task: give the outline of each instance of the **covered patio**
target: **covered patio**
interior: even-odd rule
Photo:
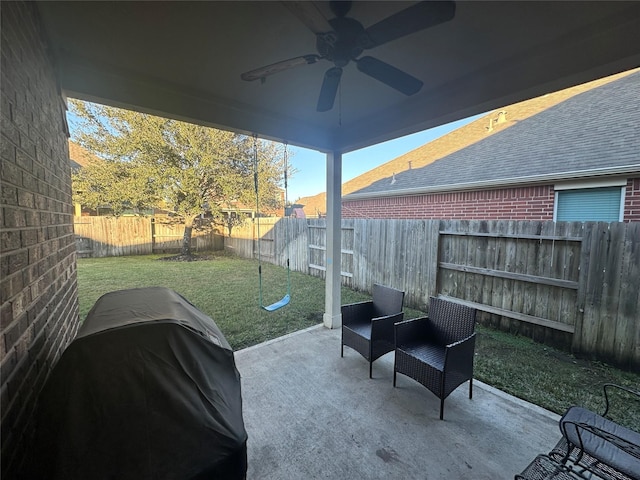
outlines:
[[[445,2],[449,14],[439,18],[437,9],[418,16],[412,8],[432,10],[430,3],[414,2],[221,2],[2,2],[2,200],[2,345],[2,478],[11,478],[24,461],[36,399],[51,369],[77,331],[79,322],[72,197],[65,98],[82,99],[219,128],[320,151],[326,154],[327,189],[326,275],[324,325],[332,329],[340,327],[342,154],[520,101],[640,66],[640,2]],[[368,380],[365,365],[356,353],[338,356],[338,331],[319,328],[237,353],[238,365],[243,376],[251,478],[512,478],[539,451],[548,450],[559,435],[554,417],[479,386],[471,402],[461,389],[450,397],[444,422],[437,420],[436,400],[423,388],[402,377],[396,390],[391,387],[391,365],[388,356],[375,363],[373,380]],[[317,105],[326,96],[335,101],[333,108]]]
[[[445,421],[438,420],[439,400],[426,389],[407,377],[399,376],[396,389],[392,386],[393,354],[388,354],[374,363],[373,379],[369,380],[366,360],[347,347],[344,358],[340,357],[340,331],[318,326],[236,352],[236,362],[242,377],[244,419],[248,435],[248,479],[296,478],[367,479],[509,479],[523,470],[538,452],[549,452],[560,437],[557,415],[476,381],[472,400],[468,399],[466,383],[446,400]]]
[[[340,327],[342,156],[346,153],[631,68],[640,66],[640,5],[636,2],[359,2],[295,1],[273,2],[37,2],[44,29],[51,45],[62,90],[71,97],[192,122],[320,151],[326,154],[327,229],[326,238],[326,277],[324,323],[327,328]]]

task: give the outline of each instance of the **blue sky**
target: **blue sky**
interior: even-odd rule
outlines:
[[[342,178],[343,183],[357,176],[442,136],[475,120],[484,114],[478,115],[393,140],[345,154],[343,158]],[[288,200],[293,201],[301,197],[311,196],[326,191],[326,156],[321,152],[290,146],[290,163],[298,172],[288,180]]]

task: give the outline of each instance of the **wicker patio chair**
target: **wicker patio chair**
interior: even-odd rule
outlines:
[[[394,339],[394,324],[403,320],[403,310],[404,292],[393,288],[375,284],[373,288],[372,301],[368,301],[345,305],[341,306],[342,323],[341,357],[344,357],[344,345],[351,347],[369,361],[369,378],[372,378],[372,363],[381,356],[393,350],[395,346]]]
[[[431,297],[429,307],[429,316],[405,321],[396,325],[396,343],[393,386],[396,387],[396,374],[400,373],[409,376],[426,387],[440,399],[440,419],[443,420],[444,399],[460,385],[469,379],[469,398],[472,398],[473,365],[475,345],[475,331],[476,309],[439,298]]]

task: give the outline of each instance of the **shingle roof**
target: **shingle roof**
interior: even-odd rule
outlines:
[[[481,118],[432,141],[405,154],[393,159],[346,182],[342,186],[343,195],[347,195],[365,188],[377,181],[386,178],[390,180],[394,173],[399,173],[409,169],[409,164],[414,169],[428,165],[455,152],[497,133],[579,94],[620,79],[640,69],[636,69],[607,77],[507,106],[502,109],[507,112],[505,123],[494,123],[492,133],[488,128],[490,120],[496,120],[498,111],[491,112]],[[318,213],[324,213],[326,209],[326,192],[314,196],[301,198],[298,202],[304,205],[304,210],[308,216],[314,216]]]
[[[625,172],[634,171],[640,173],[640,71],[636,70],[606,80],[585,84],[581,93],[577,87],[563,91],[565,98],[549,108],[539,108],[535,114],[511,124],[508,128],[495,129],[492,134],[485,133],[482,139],[464,143],[463,148],[445,155],[434,155],[430,148],[438,148],[435,144],[439,139],[409,153],[421,153],[429,162],[423,167],[395,172],[356,191],[345,199],[383,195],[399,195],[423,191],[448,190],[464,188],[538,182],[598,175],[616,171]],[[488,125],[486,116],[442,138],[460,134],[465,128],[474,129],[480,124]],[[504,108],[508,116],[519,106],[528,103],[542,105],[548,96]]]

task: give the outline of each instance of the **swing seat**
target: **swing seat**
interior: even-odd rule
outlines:
[[[287,305],[290,301],[290,296],[291,295],[287,294],[280,300],[279,301],[267,306],[262,306],[263,309],[270,312],[277,310]]]

